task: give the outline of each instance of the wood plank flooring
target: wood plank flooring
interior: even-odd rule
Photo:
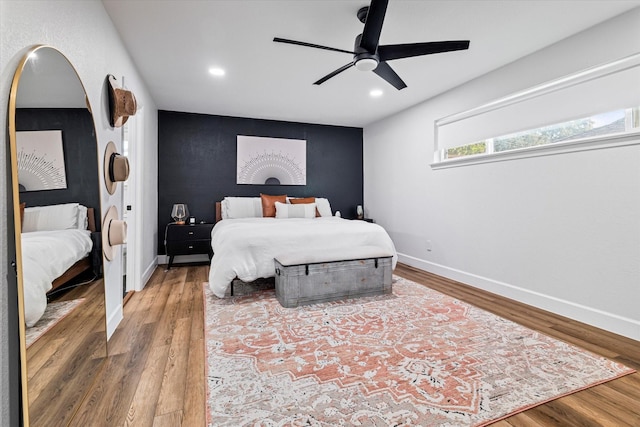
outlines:
[[[27,371],[30,421],[32,426],[53,425],[54,420],[57,425],[65,425],[72,419],[77,408],[83,397],[91,388],[95,374],[100,370],[107,353],[106,342],[104,296],[104,286],[101,278],[92,283],[76,287],[56,297],[56,302],[84,299],[79,305],[48,330],[27,349]]]
[[[190,266],[175,266],[166,273],[163,266],[158,267],[144,290],[133,295],[124,308],[124,318],[109,342],[107,365],[97,376],[90,393],[71,424],[77,426],[205,426],[205,403],[206,395],[205,384],[202,283],[207,281],[207,265]],[[640,370],[640,342],[635,341],[494,295],[400,264],[394,273],[534,329],[628,365]],[[499,427],[516,426],[640,426],[640,374],[636,373],[625,377],[564,397],[495,423]]]

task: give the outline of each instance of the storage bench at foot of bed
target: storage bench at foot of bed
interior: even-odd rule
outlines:
[[[275,258],[276,275],[275,280],[276,296],[281,305],[288,308],[308,304],[389,293],[392,291],[392,254],[374,246],[360,246],[329,251],[305,251],[281,255]]]

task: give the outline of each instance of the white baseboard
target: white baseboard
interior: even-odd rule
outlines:
[[[157,260],[156,258],[156,262],[152,262],[145,270],[142,275],[141,280],[141,291],[145,287],[152,275],[154,271],[157,266]]]
[[[635,320],[597,309],[519,287],[438,264],[404,254],[398,253],[398,261],[419,269],[432,273],[505,297],[585,323],[635,340],[640,340],[640,322]]]
[[[109,340],[111,336],[115,331],[117,327],[123,318],[123,313],[122,304],[119,304],[116,310],[108,316],[107,323],[107,340]]]

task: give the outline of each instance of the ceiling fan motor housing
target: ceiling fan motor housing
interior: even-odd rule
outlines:
[[[357,69],[361,71],[371,71],[378,67],[377,66],[380,60],[376,51],[372,53],[368,51],[364,48],[360,46],[361,42],[362,34],[360,34],[355,38],[354,49],[355,54],[353,58],[354,64]]]

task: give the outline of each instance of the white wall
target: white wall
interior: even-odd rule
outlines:
[[[85,87],[93,110],[98,142],[98,153],[102,156],[107,143],[112,140],[121,148],[121,130],[110,128],[107,116],[108,105],[104,83],[107,74],[126,77],[127,87],[133,91],[145,110],[144,121],[146,139],[137,153],[145,160],[142,177],[145,187],[143,198],[144,204],[143,255],[141,272],[149,271],[155,263],[157,215],[157,109],[116,31],[101,2],[81,0],[71,1],[22,1],[0,0],[0,115],[3,130],[0,134],[0,174],[3,178],[0,187],[0,273],[3,289],[6,285],[8,259],[7,244],[13,233],[7,230],[7,216],[12,212],[6,201],[7,187],[4,180],[7,170],[6,147],[8,143],[6,127],[7,108],[11,82],[18,62],[29,46],[37,44],[48,44],[61,50],[74,65]],[[7,344],[9,336],[18,332],[7,330],[7,299],[4,291],[0,297],[0,381],[0,425],[8,425],[8,395],[18,391],[8,389],[8,363]],[[112,333],[122,316],[122,266],[119,258],[105,266],[106,296],[107,315],[109,320],[108,333]],[[101,185],[101,201],[103,214],[110,205],[116,205],[121,213],[121,185],[115,195],[110,195]]]
[[[364,133],[365,169],[365,212],[388,230],[400,254],[400,261],[636,339],[640,337],[640,145],[436,170],[429,168],[433,158],[434,120],[474,107],[508,94],[594,65],[640,52],[640,7],[398,114],[365,127]]]
[[[145,110],[144,116],[146,119],[144,125],[144,144],[138,151],[138,165],[142,169],[140,175],[142,181],[138,186],[142,194],[138,193],[139,207],[142,211],[141,216],[144,220],[136,226],[142,229],[138,234],[143,238],[136,243],[141,246],[141,254],[140,265],[137,270],[142,277],[135,278],[136,283],[146,284],[157,265],[158,243],[157,235],[158,221],[158,184],[157,180],[158,172],[158,135],[157,108],[153,104],[151,110]]]

